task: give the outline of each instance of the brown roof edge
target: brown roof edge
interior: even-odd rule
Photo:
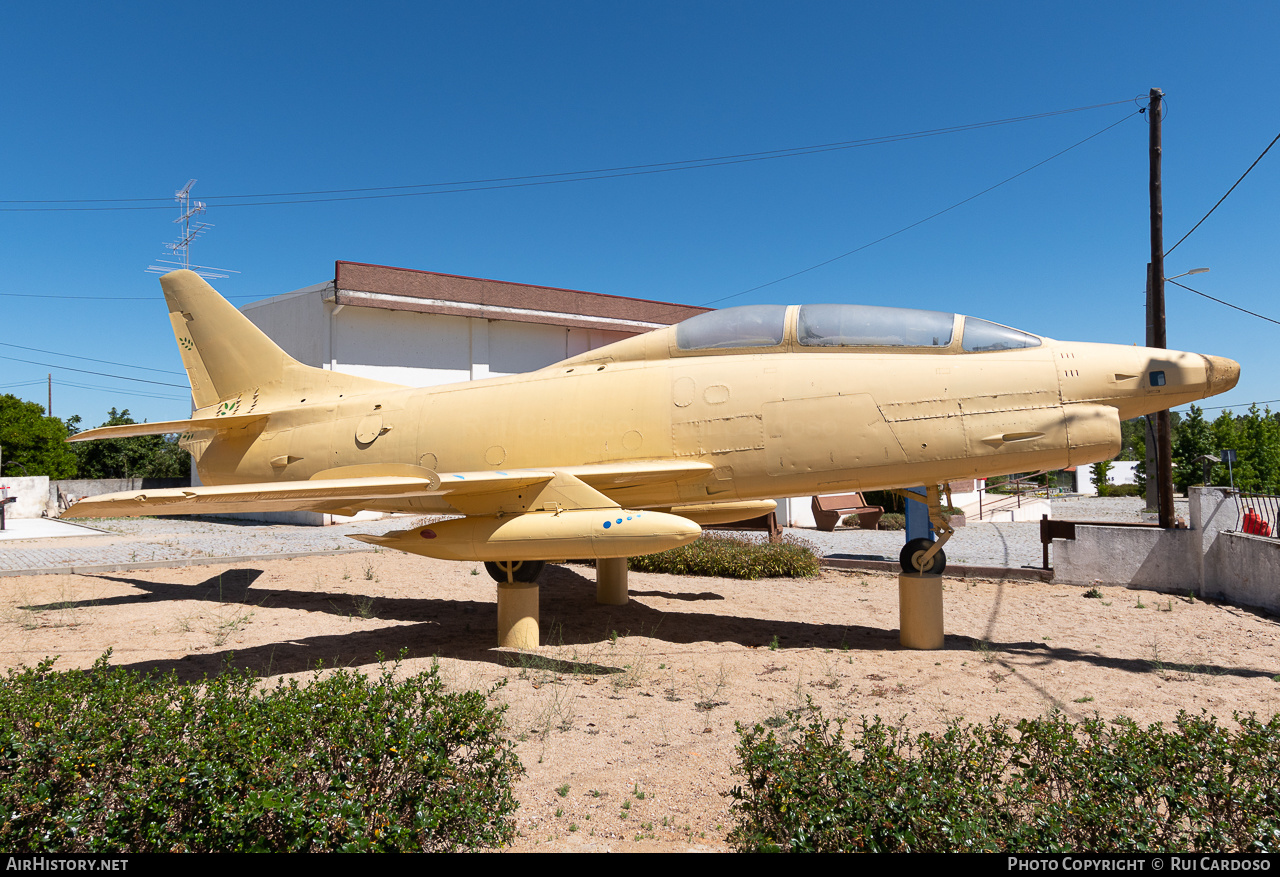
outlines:
[[[666,324],[672,324],[713,309],[703,307],[583,291],[393,267],[337,260],[335,264],[335,287],[340,294],[343,289],[390,294],[407,298],[433,299],[500,308],[505,307]],[[374,305],[394,309],[421,309],[407,307],[408,303],[388,303]]]

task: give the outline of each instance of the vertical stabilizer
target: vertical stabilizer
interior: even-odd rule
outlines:
[[[391,387],[395,385],[309,367],[294,360],[196,273],[189,270],[176,270],[160,278],[180,353],[190,381],[196,409],[204,409],[247,393],[262,397],[263,402],[284,402],[292,396],[295,388],[305,387],[312,391],[358,392]]]

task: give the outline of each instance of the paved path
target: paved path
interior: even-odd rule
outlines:
[[[415,525],[418,517],[402,516],[380,520],[316,527],[209,518],[130,518],[93,520],[82,522],[102,532],[87,531],[85,535],[0,540],[0,575],[34,574],[50,572],[95,572],[369,551],[374,547],[345,537],[353,532],[378,534]],[[1041,565],[1038,522],[1014,523],[972,523],[958,530],[946,548],[948,563],[1011,568]],[[868,560],[896,561],[904,540],[904,532],[842,529],[832,533],[793,528],[787,531],[813,543],[826,556]],[[1138,521],[1143,502],[1135,498],[1054,500],[1051,512],[1056,519]]]
[[[33,574],[48,572],[95,572],[175,566],[246,559],[266,559],[366,551],[372,551],[374,547],[345,537],[351,533],[381,533],[409,526],[419,518],[406,516],[323,527],[314,527],[211,518],[126,518],[89,520],[84,522],[104,533],[50,538],[0,540],[0,575]]]

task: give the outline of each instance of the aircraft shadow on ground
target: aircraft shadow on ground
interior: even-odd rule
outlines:
[[[517,653],[496,649],[496,606],[491,600],[378,597],[363,605],[360,590],[318,592],[254,587],[263,571],[255,569],[231,569],[192,586],[105,575],[96,577],[140,588],[143,594],[24,608],[34,610],[137,605],[141,599],[188,600],[323,613],[342,617],[402,622],[394,625],[185,656],[179,660],[138,662],[130,666],[140,670],[172,670],[185,680],[219,672],[229,666],[246,667],[265,676],[308,671],[321,663],[326,667],[368,665],[404,654],[409,658],[441,656],[519,668],[528,661]],[[548,567],[541,581],[540,624],[543,645],[584,647],[594,660],[577,661],[541,656],[540,667],[555,672],[601,675],[623,672],[624,667],[599,663],[598,647],[619,637],[642,636],[674,644],[729,641],[747,647],[806,648],[862,652],[900,650],[897,628],[762,619],[723,614],[661,611],[640,602],[647,596],[694,602],[724,600],[723,595],[707,592],[632,591],[633,600],[623,607],[595,603],[596,583],[569,567]],[[947,635],[942,650],[972,652],[982,660],[1000,662],[1006,656],[1032,659],[1032,666],[1058,661],[1077,662],[1133,673],[1170,672],[1248,677],[1274,676],[1274,670],[1217,664],[1154,663],[1147,660],[1118,658],[1031,641],[989,641],[961,635]],[[489,594],[492,582],[477,584]]]

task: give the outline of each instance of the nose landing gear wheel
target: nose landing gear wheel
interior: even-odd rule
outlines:
[[[546,561],[520,561],[507,561],[485,562],[484,566],[489,575],[497,582],[506,583],[510,581],[524,583],[531,583],[536,582],[546,564]]]
[[[940,575],[945,570],[946,560],[944,553],[940,548],[930,560],[927,568],[921,569],[918,563],[933,544],[932,540],[921,538],[912,540],[905,545],[900,554],[900,565],[905,572],[912,573],[917,572]]]

